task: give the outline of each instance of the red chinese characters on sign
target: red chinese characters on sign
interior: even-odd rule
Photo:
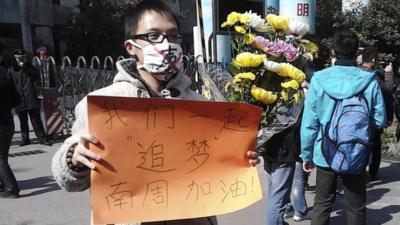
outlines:
[[[308,3],[298,3],[297,6],[297,16],[301,16],[308,17],[309,15],[309,10],[310,8]]]

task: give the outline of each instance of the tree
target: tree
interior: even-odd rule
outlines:
[[[317,69],[322,69],[329,61],[331,55],[331,51],[333,47],[332,44],[332,37],[336,30],[335,25],[338,13],[341,13],[342,7],[341,0],[316,0],[317,5],[316,26],[316,34],[317,32],[316,38],[320,48],[319,57],[314,64]]]
[[[378,48],[381,53],[392,54],[398,59],[400,58],[400,16],[398,12],[400,11],[400,5],[397,0],[371,0],[369,4],[365,7],[358,3],[354,3],[352,10],[343,12],[341,6],[341,1],[335,0],[317,0],[317,35],[320,41],[320,58],[317,64],[320,66],[327,62],[332,48],[332,37],[336,30],[343,28],[348,28],[355,32],[359,37],[361,46],[369,46],[373,45]],[[384,55],[383,58],[391,58],[390,56]]]
[[[398,0],[371,0],[369,5],[363,10],[362,21],[362,34],[365,39],[372,43],[379,48],[381,52],[396,54],[398,59],[400,52],[400,5]]]
[[[123,53],[122,43],[124,38],[124,27],[122,21],[122,16],[117,8],[107,0],[86,1],[81,1],[79,8],[80,11],[77,17],[71,19],[69,23],[69,29],[64,33],[63,37],[66,41],[66,50],[65,55],[67,55],[74,59],[81,55],[89,58],[96,55],[102,58],[108,55],[111,55],[115,57]]]

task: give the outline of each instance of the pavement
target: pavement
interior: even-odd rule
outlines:
[[[35,142],[29,146],[19,147],[20,136],[17,130],[11,147],[9,161],[21,188],[21,197],[17,199],[0,199],[0,225],[90,225],[90,191],[70,193],[60,189],[53,179],[50,167],[52,156],[61,144],[62,140],[56,141],[52,147],[40,145]],[[367,225],[399,225],[400,217],[400,162],[384,160],[381,165],[378,180],[368,184]],[[219,225],[264,225],[266,220],[266,206],[267,195],[263,199],[248,208],[232,213],[218,216]],[[343,207],[344,201],[343,196],[339,195],[331,215],[331,225],[346,225]],[[262,164],[257,166],[264,191],[266,194],[266,175],[263,171]],[[291,219],[286,219],[289,225],[303,225],[310,224],[309,220],[301,222],[295,222]],[[313,204],[314,193],[307,192],[306,196],[309,207]],[[315,185],[315,172],[312,172],[309,183],[311,187]]]

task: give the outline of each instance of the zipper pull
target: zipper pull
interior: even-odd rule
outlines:
[[[169,90],[165,89],[162,89],[164,90],[160,90],[162,91],[160,92],[163,97],[166,98],[171,98],[171,94]]]

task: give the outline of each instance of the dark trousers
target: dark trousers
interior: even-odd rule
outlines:
[[[9,150],[12,139],[14,132],[14,125],[15,124],[11,123],[7,125],[0,125],[0,189],[2,189],[9,192],[15,193],[19,193],[19,188],[15,177],[10,167],[8,162]]]
[[[338,174],[337,174],[328,168],[317,167],[316,184],[316,194],[314,202],[314,209],[313,211],[311,225],[329,225],[331,211],[336,198],[336,190]],[[343,184],[345,204],[345,208],[347,219],[347,225],[366,225],[366,183],[365,172],[358,175],[340,175],[343,179]]]
[[[28,114],[35,132],[36,136],[40,139],[44,139],[47,137],[46,136],[41,118],[40,113],[40,108],[36,108],[38,109],[32,109],[24,111],[19,112],[17,113],[20,121],[21,134],[23,142],[24,141],[28,141],[29,139],[29,133],[28,118]]]
[[[371,176],[376,176],[378,172],[380,166],[381,158],[381,136],[383,132],[384,131],[380,129],[378,130],[374,130],[372,134],[372,161],[369,167],[368,171]]]

